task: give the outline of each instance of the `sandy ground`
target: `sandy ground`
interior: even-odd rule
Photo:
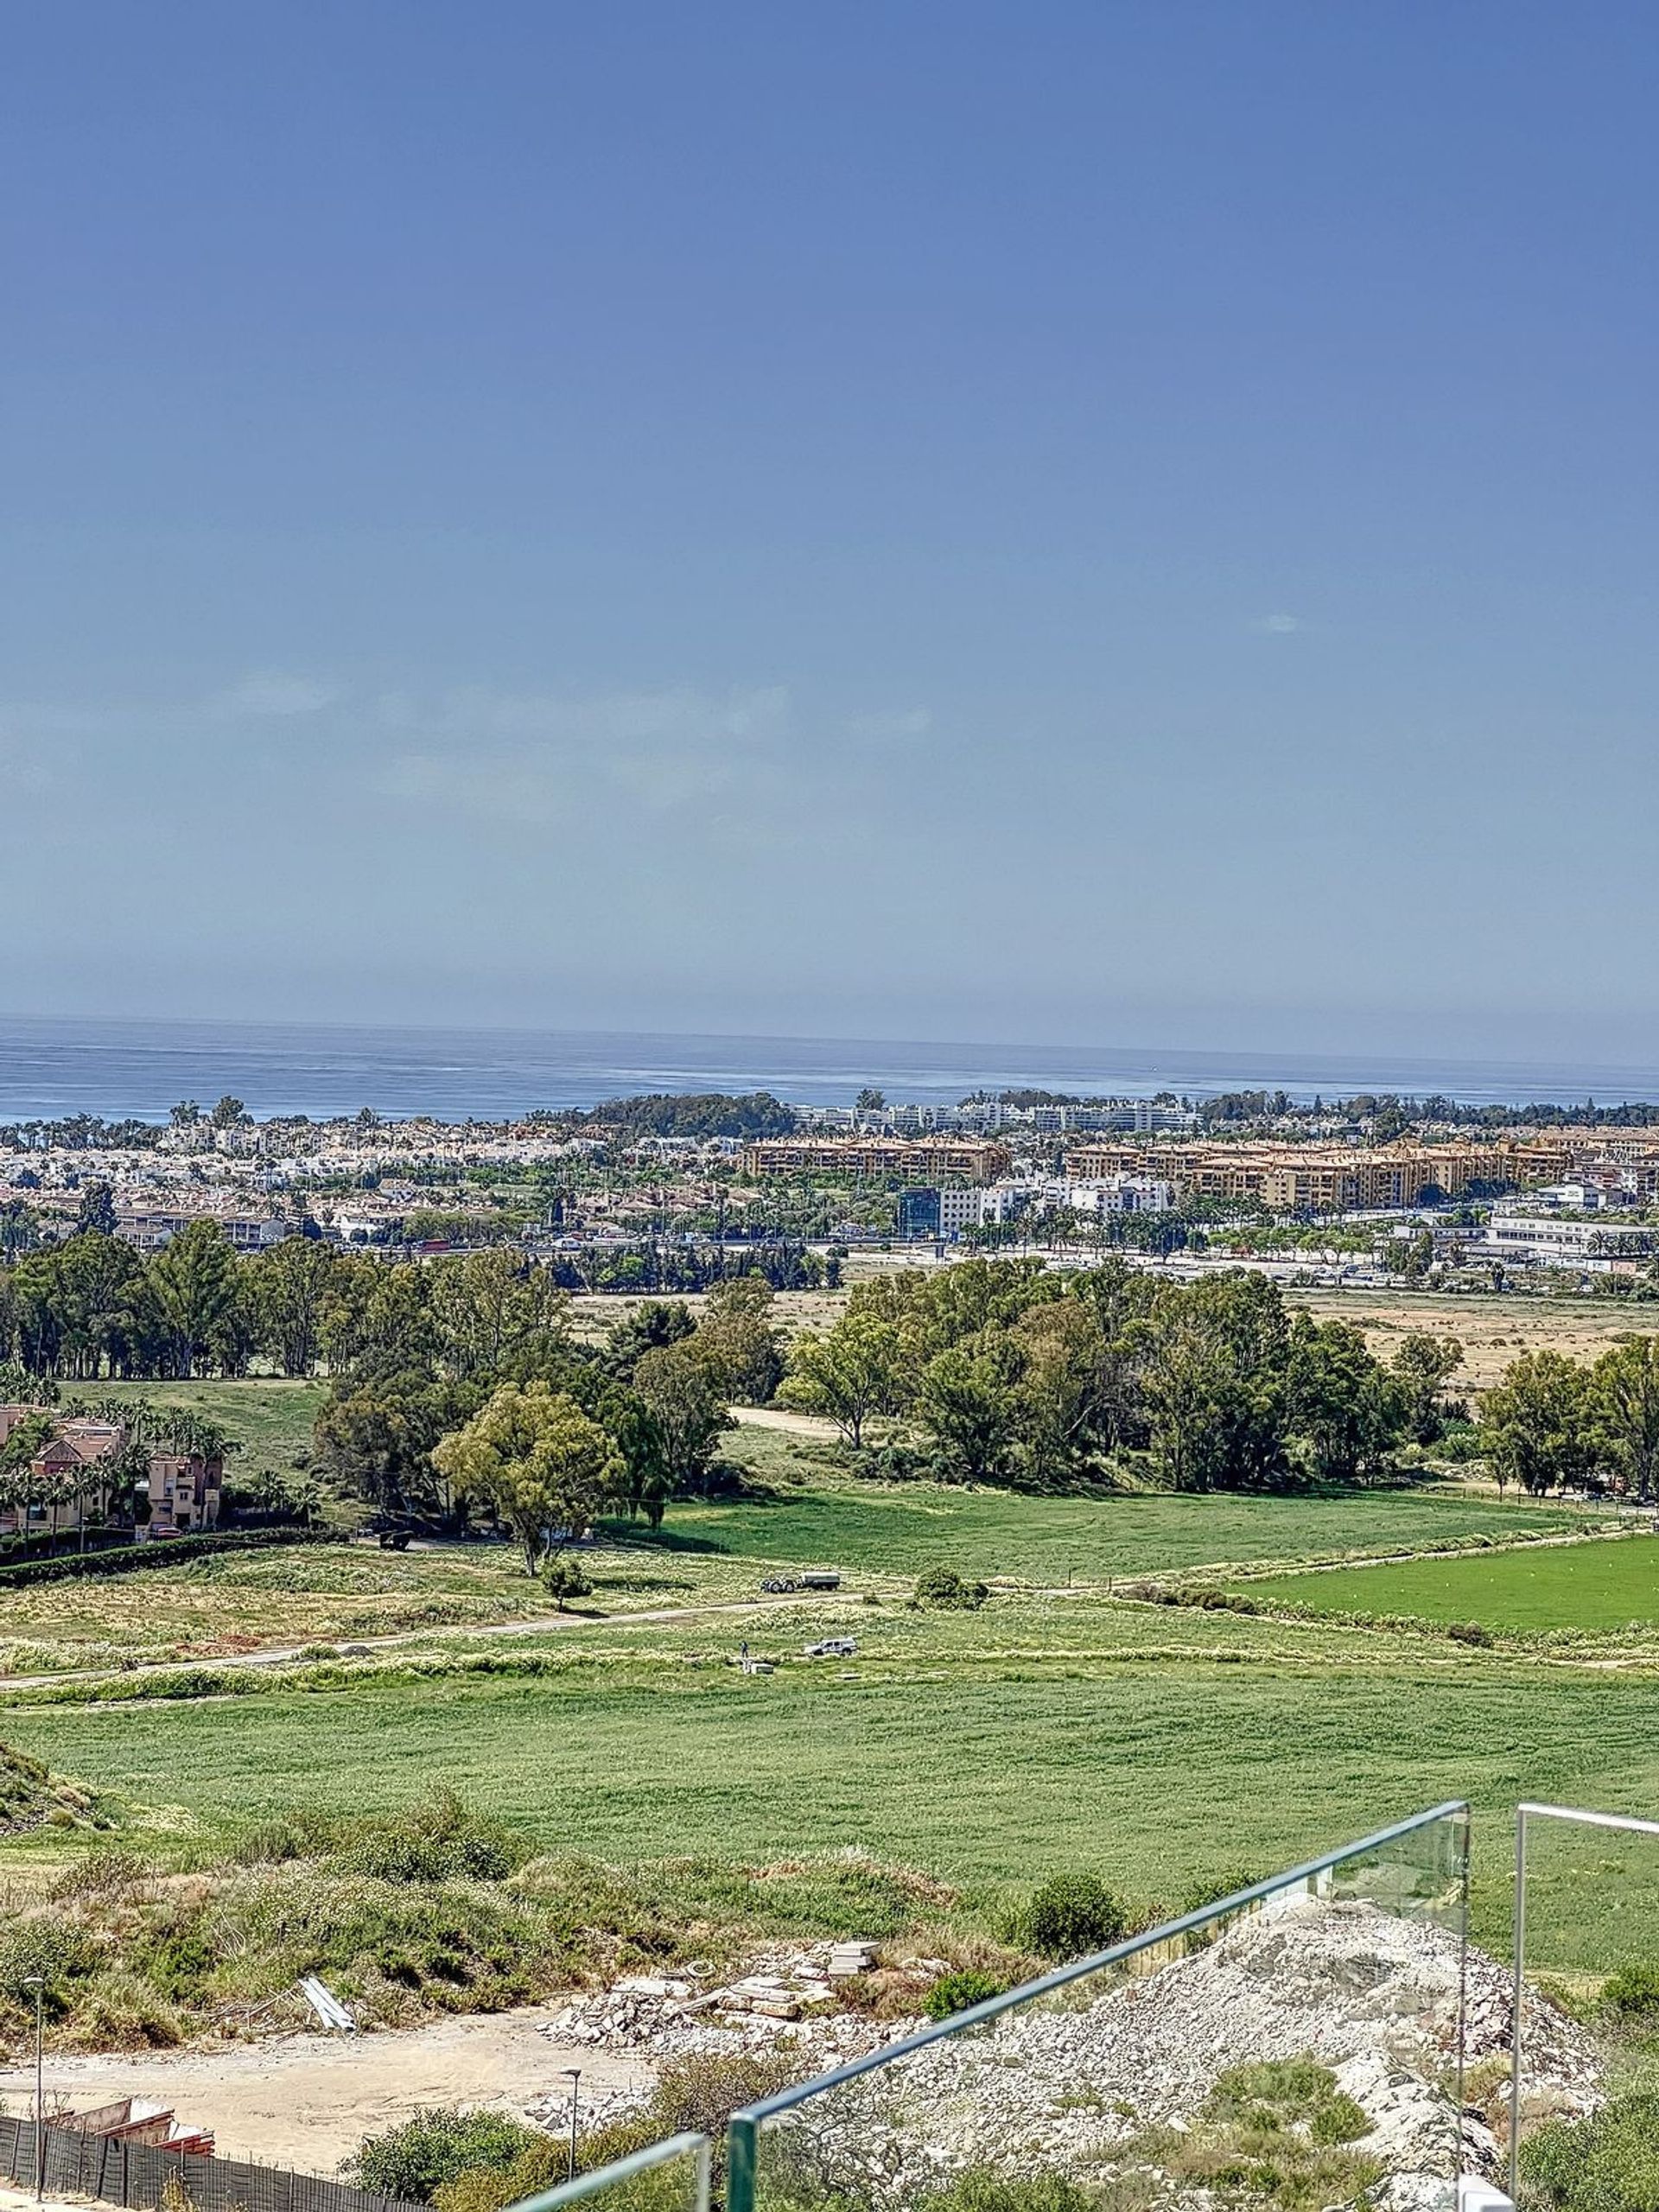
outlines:
[[[46,2107],[86,2107],[129,2094],[167,2103],[186,2121],[214,2131],[219,2153],[316,2173],[332,2173],[367,2133],[381,2132],[423,2105],[486,2104],[518,2112],[528,2100],[568,2094],[560,2069],[580,2066],[583,2096],[647,2078],[650,2070],[631,2059],[584,2046],[566,2046],[537,2031],[558,2008],[537,2006],[502,2014],[449,2018],[416,2030],[352,2037],[315,2034],[181,2053],[48,2057]],[[32,2110],[33,2069],[0,2070],[0,2094],[14,2113]]]
[[[1288,1302],[1323,1319],[1339,1317],[1365,1328],[1374,1353],[1387,1359],[1402,1335],[1417,1331],[1455,1338],[1464,1347],[1465,1361],[1458,1380],[1479,1390],[1490,1387],[1522,1351],[1550,1349],[1580,1360],[1592,1360],[1624,1334],[1650,1332],[1659,1327],[1659,1309],[1610,1300],[1604,1301],[1541,1298],[1464,1297],[1357,1291],[1289,1293]]]
[[[834,1422],[826,1418],[768,1407],[734,1406],[729,1408],[732,1419],[739,1425],[772,1429],[788,1433],[831,1442],[838,1441],[840,1433]]]
[[[86,2212],[86,2203],[67,2203],[52,2197],[44,2198],[42,2206],[38,2204],[32,2190],[27,2190],[0,2183],[0,2212]]]

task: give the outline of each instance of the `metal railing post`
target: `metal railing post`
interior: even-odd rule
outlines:
[[[758,2121],[745,2113],[733,2116],[728,2130],[727,2212],[753,2212]]]
[[[1517,1808],[1515,1873],[1512,2005],[1512,2047],[1508,2177],[1509,2194],[1512,2201],[1516,2197],[1518,2181],[1519,2126],[1522,2052],[1523,1977],[1526,1924],[1527,1829],[1529,1808],[1523,1802]]]

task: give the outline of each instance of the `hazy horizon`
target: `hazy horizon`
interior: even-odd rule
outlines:
[[[1281,1089],[1303,1101],[1373,1092],[1449,1096],[1469,1104],[1659,1102],[1659,1065],[1444,1060],[1415,1056],[1322,1056],[1010,1042],[721,1035],[706,1033],[513,1030],[0,1017],[0,1123],[54,1120],[77,1114],[162,1121],[178,1100],[236,1095],[259,1117],[297,1112],[324,1119],[369,1107],[393,1119],[429,1113],[450,1121],[509,1118],[541,1108],[588,1107],[620,1095],[772,1091],[800,1104],[849,1104],[864,1084],[874,1083],[893,1102],[951,1103],[972,1092],[1029,1087],[1085,1096],[1207,1096],[1230,1090]]]

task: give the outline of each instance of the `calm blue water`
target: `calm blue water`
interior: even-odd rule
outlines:
[[[383,1116],[489,1119],[644,1091],[771,1090],[791,1102],[849,1104],[862,1084],[875,1084],[893,1100],[953,1102],[972,1090],[1023,1084],[1088,1094],[1147,1096],[1166,1089],[1188,1096],[1258,1085],[1330,1097],[1369,1090],[1446,1094],[1474,1102],[1659,1099],[1659,1067],[1476,1064],[1357,1057],[1322,1058],[1166,1051],[695,1035],[429,1030],[137,1020],[60,1021],[0,1018],[0,1122],[88,1114],[162,1120],[178,1100],[238,1096],[257,1116],[299,1112],[321,1118],[370,1106]]]

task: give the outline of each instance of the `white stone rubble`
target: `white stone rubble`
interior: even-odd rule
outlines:
[[[1186,2128],[1224,2069],[1255,2061],[1308,2056],[1328,2067],[1374,2124],[1359,2147],[1388,2167],[1392,2212],[1446,2203],[1460,2119],[1455,2106],[1460,1947],[1456,1936],[1429,1923],[1401,1920],[1370,1905],[1309,1900],[1299,1910],[1242,1920],[1210,1946],[1096,1994],[1087,1981],[982,2029],[930,2045],[802,2107],[786,2126],[797,2153],[822,2176],[853,2178],[881,2206],[899,2206],[968,2166],[1061,2170],[1084,2179],[1109,2175],[1134,2137],[1154,2125]],[[1528,2005],[1524,2050],[1529,2083],[1580,2110],[1596,2101],[1598,2073],[1593,2049],[1582,2031],[1536,1997]],[[1508,2051],[1510,1977],[1494,1960],[1470,1951],[1467,2012],[1469,2063]],[[1481,2121],[1463,2119],[1462,2161],[1494,2171],[1499,2146]],[[1198,2207],[1207,2200],[1188,2186],[1179,2202]]]

